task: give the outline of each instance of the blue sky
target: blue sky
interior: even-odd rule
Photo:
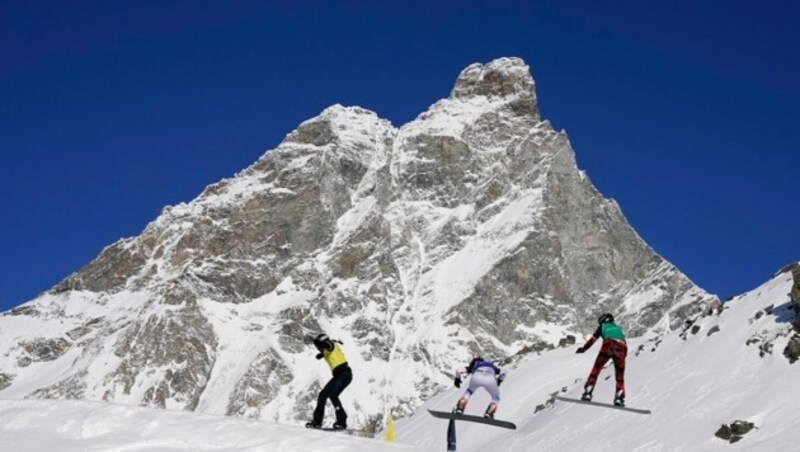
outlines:
[[[137,235],[165,206],[193,199],[207,185],[247,167],[297,125],[333,103],[363,106],[401,126],[438,99],[447,96],[459,71],[469,64],[506,56],[521,56],[533,69],[542,116],[569,134],[580,166],[606,196],[615,198],[636,230],[657,251],[706,289],[723,297],[754,288],[784,264],[800,259],[798,176],[800,172],[800,56],[799,7],[790,2],[767,1],[587,2],[537,1],[503,2],[390,2],[222,2],[200,1],[82,2],[0,1],[0,213],[0,310],[25,302],[93,259],[103,247],[122,237]]]

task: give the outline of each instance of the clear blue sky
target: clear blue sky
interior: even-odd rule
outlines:
[[[417,1],[390,2],[52,1],[0,1],[0,309],[5,309],[31,299],[95,257],[103,247],[120,238],[139,234],[164,206],[193,199],[207,185],[248,166],[302,121],[334,103],[364,106],[399,125],[409,121],[438,99],[447,96],[459,71],[469,64],[506,56],[521,56],[532,66],[543,116],[568,132],[580,165],[604,194],[617,200],[631,223],[650,245],[706,289],[723,297],[754,288],[785,263],[800,259],[799,207],[800,145],[800,8],[790,1],[566,2],[559,1],[457,2],[434,7]]]

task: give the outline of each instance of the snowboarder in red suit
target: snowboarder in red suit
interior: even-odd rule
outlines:
[[[615,370],[616,386],[614,405],[623,407],[625,403],[625,390],[624,381],[625,363],[627,352],[627,346],[624,331],[615,323],[612,315],[607,313],[598,318],[599,326],[590,339],[581,347],[577,349],[576,353],[583,353],[590,348],[598,338],[603,337],[603,343],[585,385],[582,400],[591,401],[594,387],[601,371],[610,358],[613,362]]]

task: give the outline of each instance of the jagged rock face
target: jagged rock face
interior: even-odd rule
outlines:
[[[272,350],[268,350],[260,355],[253,361],[245,374],[235,386],[231,396],[226,414],[254,418],[260,418],[260,409],[273,400],[277,395],[273,389],[278,388],[292,381],[293,375],[282,362],[281,358]]]
[[[794,283],[791,290],[789,295],[794,305],[795,309],[796,316],[794,324],[796,330],[800,333],[800,263],[795,263],[788,268],[792,272]]]
[[[291,422],[305,420],[328,371],[307,344],[306,336],[323,330],[342,341],[356,377],[343,398],[353,425],[377,428],[388,409],[404,415],[448,383],[447,373],[476,352],[499,360],[565,341],[571,333],[592,331],[597,314],[612,311],[633,336],[649,328],[674,329],[714,300],[648,247],[628,224],[616,203],[601,196],[578,166],[566,135],[540,119],[530,69],[519,59],[503,58],[484,65],[473,65],[462,71],[450,96],[399,129],[365,109],[334,106],[301,125],[280,144],[238,175],[210,186],[194,201],[168,208],[137,237],[119,241],[105,249],[98,258],[41,297],[0,317],[1,394],[40,397],[87,398]]]
[[[782,268],[777,274],[787,273],[791,273],[793,282],[790,291],[788,295],[792,303],[795,318],[793,323],[794,331],[783,351],[783,355],[793,364],[800,359],[800,263],[794,262]]]
[[[103,398],[111,401],[116,388],[120,388],[124,394],[130,394],[133,386],[138,383],[136,376],[149,373],[156,368],[161,375],[146,389],[140,403],[165,409],[169,402],[181,408],[194,409],[204,389],[214,362],[217,346],[217,339],[210,324],[205,320],[196,305],[192,304],[168,311],[160,315],[150,315],[144,319],[138,319],[119,336],[113,347],[114,353],[120,360],[116,369],[105,377],[106,385],[110,386]]]
[[[6,388],[11,385],[12,382],[14,377],[11,375],[3,373],[0,373],[0,390],[2,390]]]
[[[788,295],[793,305],[795,314],[795,319],[793,323],[795,330],[800,334],[800,262],[794,262],[787,265],[780,269],[776,274],[777,275],[784,273],[791,273],[793,280],[793,284]]]

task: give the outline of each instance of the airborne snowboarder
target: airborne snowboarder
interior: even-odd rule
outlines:
[[[584,387],[584,392],[581,399],[585,401],[591,401],[594,388],[600,372],[610,358],[613,362],[615,370],[616,386],[614,405],[619,406],[625,406],[625,390],[624,381],[625,363],[627,352],[627,346],[624,331],[615,323],[612,314],[606,313],[598,318],[598,327],[589,340],[581,347],[577,349],[576,353],[583,353],[590,348],[598,338],[603,337],[603,343]]]
[[[330,339],[325,333],[316,336],[312,341],[319,352],[316,356],[317,359],[324,359],[332,371],[333,377],[324,387],[319,394],[316,408],[313,413],[313,419],[304,426],[308,428],[321,429],[324,415],[326,400],[330,398],[335,410],[336,420],[331,429],[342,430],[347,428],[347,415],[339,399],[339,395],[351,383],[353,376],[341,347],[342,342]]]
[[[467,389],[457,403],[454,412],[463,414],[470,397],[478,388],[482,387],[491,395],[492,399],[484,414],[484,418],[494,419],[494,415],[497,410],[500,398],[499,387],[506,377],[506,373],[499,368],[490,361],[485,360],[480,357],[475,357],[466,368],[458,368],[455,373],[454,383],[457,388],[460,388],[462,381],[462,372],[472,375]]]

